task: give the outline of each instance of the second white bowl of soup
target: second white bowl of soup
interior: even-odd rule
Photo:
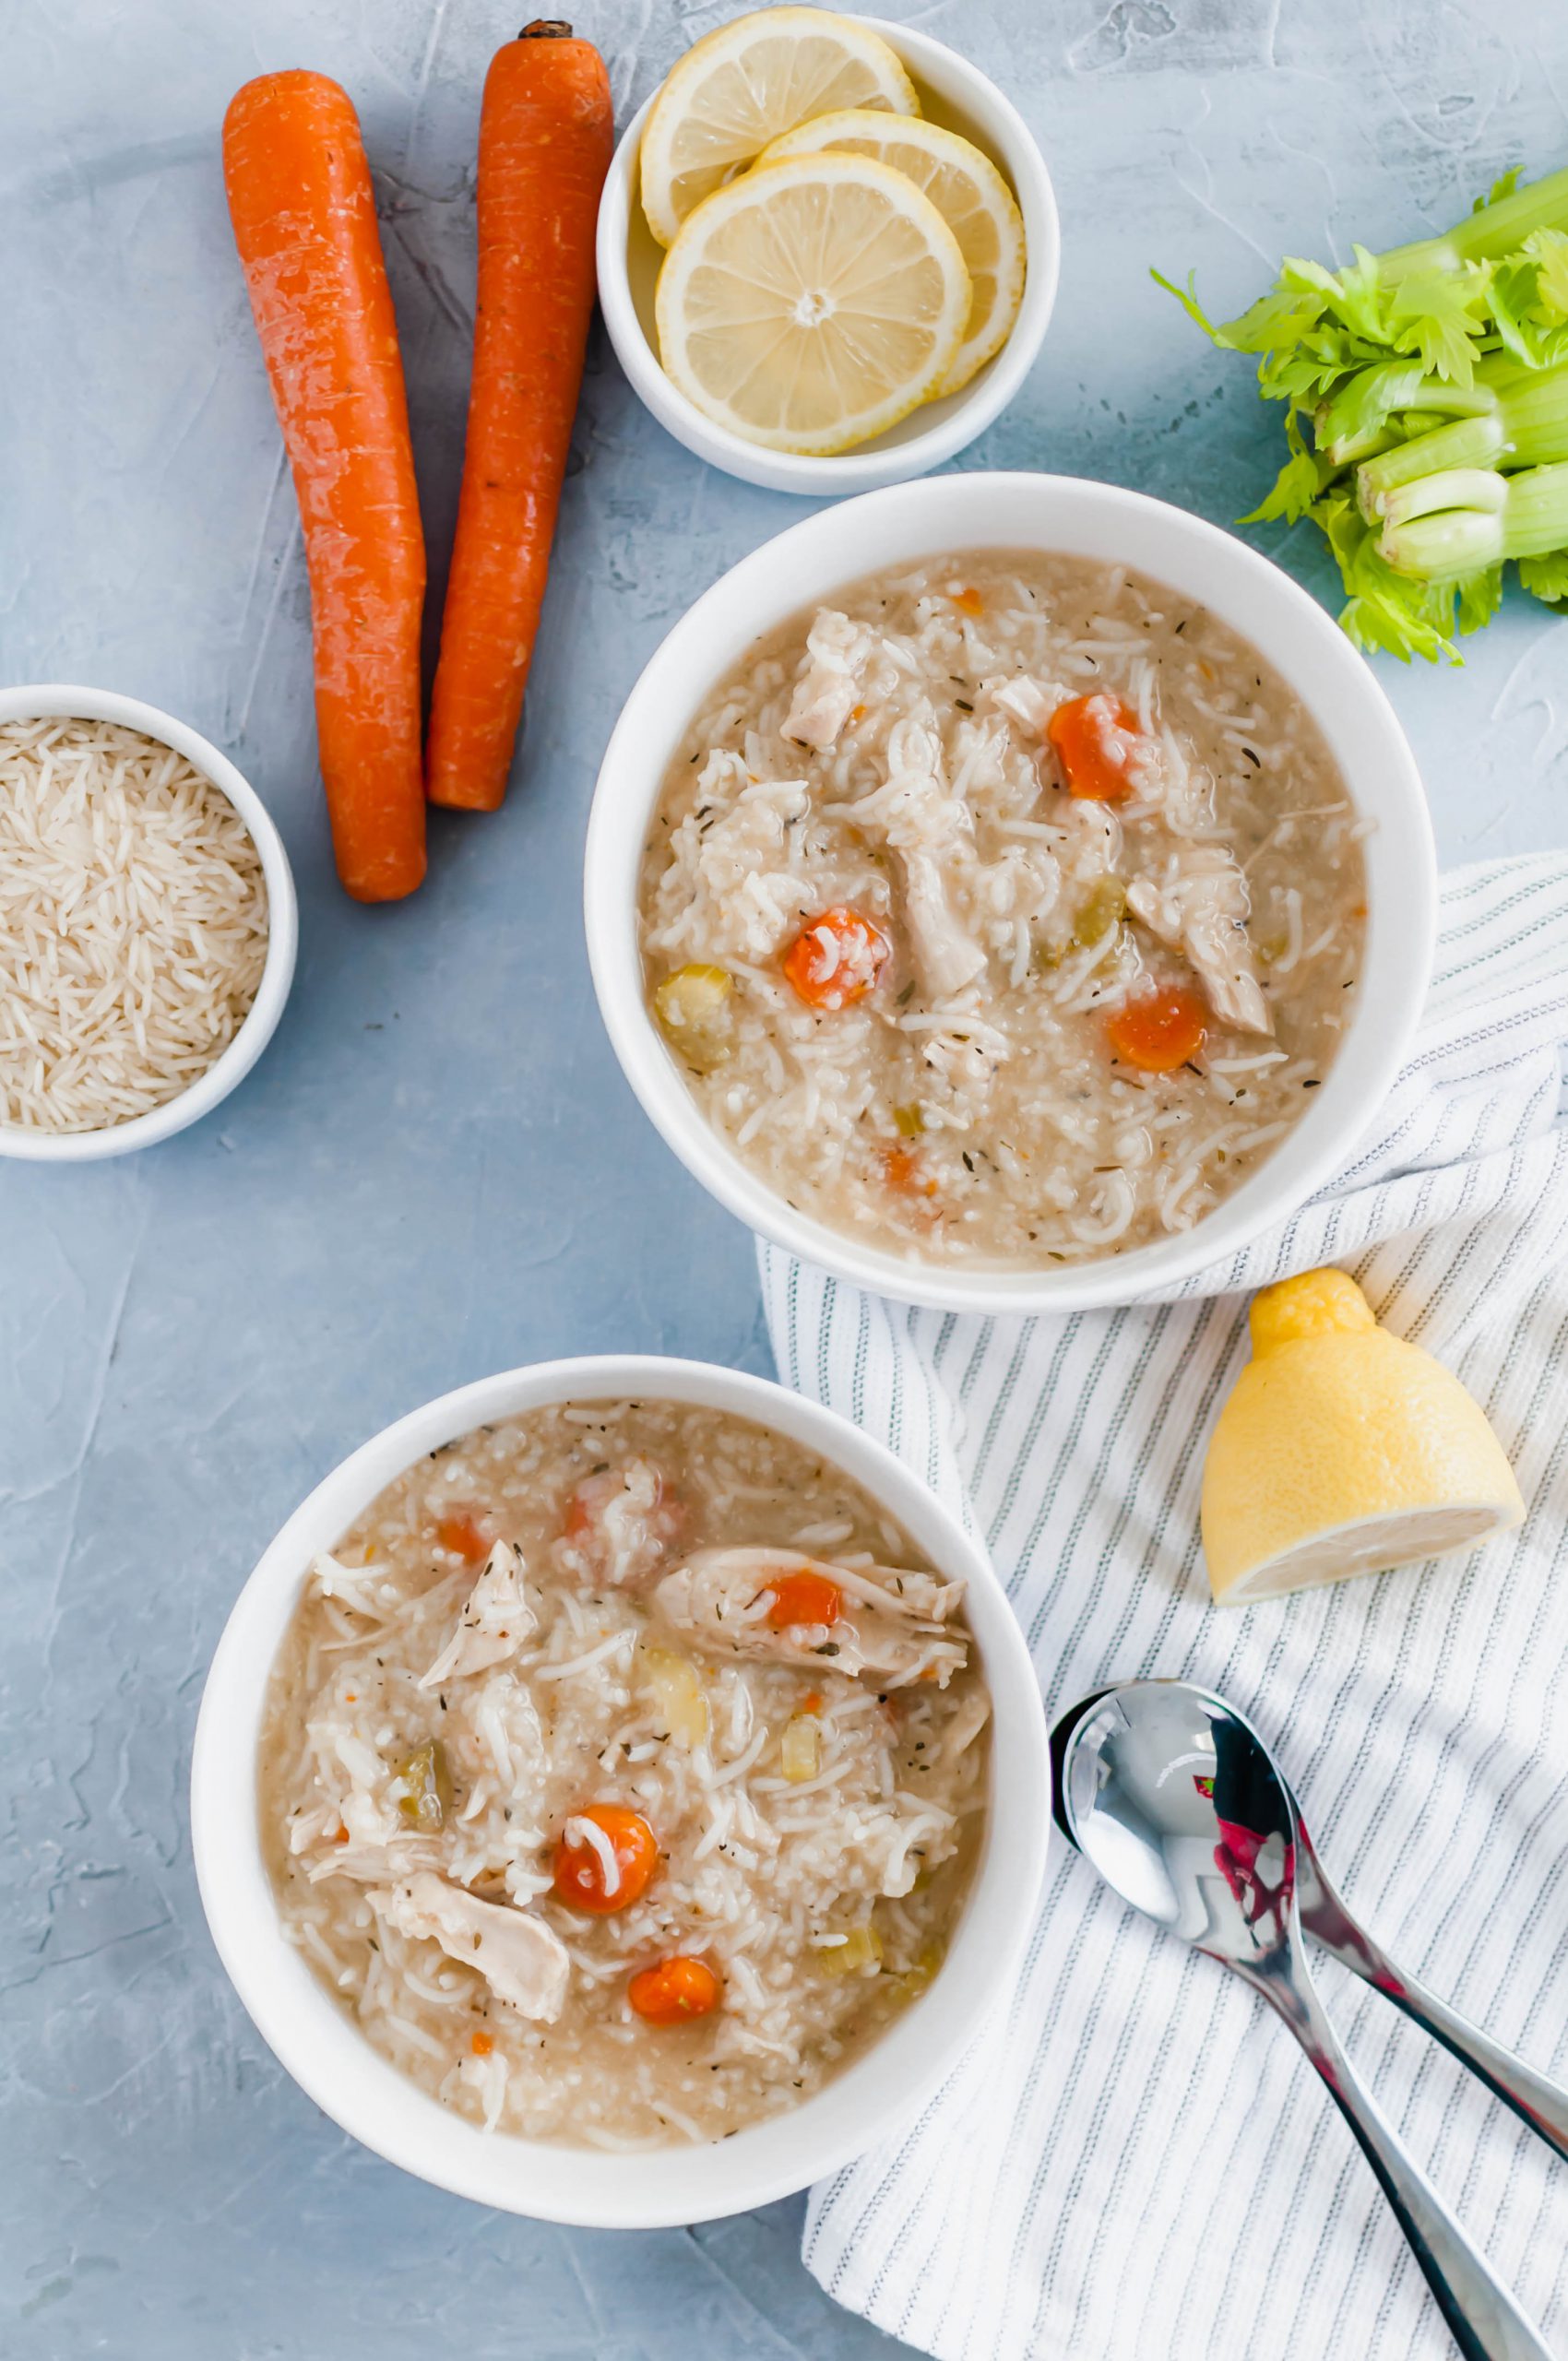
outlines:
[[[192,1770],[193,1843],[203,1900],[222,1958],[260,2029],[296,2080],[346,2129],[405,2168],[488,2204],[551,2219],[647,2227],[745,2210],[837,2169],[917,2109],[1004,1994],[1030,1923],[1043,1864],[1049,1776],[1039,1697],[1024,1641],[982,1553],[889,1452],[827,1411],[757,1379],[699,1364],[609,1356],[502,1373],[433,1403],[367,1443],[319,1487],[270,1547],[236,1605],[207,1682]]]
[[[1169,505],[1114,488],[1046,476],[981,474],[885,490],[812,517],[742,562],[700,599],[648,664],[606,750],[590,825],[585,888],[590,961],[611,1039],[647,1113],[697,1179],[755,1230],[877,1292],[944,1309],[1007,1311],[1101,1305],[1170,1286],[1236,1252],[1321,1186],[1368,1123],[1405,1056],[1430,975],[1436,888],[1430,825],[1415,761],[1369,668],[1302,589],[1230,535]]]

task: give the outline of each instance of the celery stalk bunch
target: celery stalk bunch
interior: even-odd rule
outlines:
[[[1272,490],[1244,521],[1313,519],[1328,538],[1348,595],[1340,623],[1361,648],[1459,662],[1454,636],[1483,626],[1497,610],[1508,562],[1527,591],[1552,605],[1568,599],[1568,170],[1522,188],[1511,172],[1447,234],[1375,255],[1359,244],[1343,270],[1287,257],[1274,288],[1236,321],[1215,327],[1192,291],[1154,274],[1218,346],[1256,356],[1263,397],[1284,403],[1288,455]]]

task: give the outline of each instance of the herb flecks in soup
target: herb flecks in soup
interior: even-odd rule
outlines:
[[[400,1477],[311,1572],[271,1680],[260,1764],[263,1833],[287,1934],[380,2050],[430,2093],[492,2129],[612,2147],[712,2139],[796,2105],[878,2034],[932,1978],[964,1896],[984,1805],[988,1703],[962,1614],[961,1588],[928,1570],[907,1536],[840,1471],[774,1432],[703,1407],[645,1402],[549,1407],[471,1434]]]
[[[783,630],[707,701],[671,767],[649,836],[641,884],[642,945],[653,1014],[704,1114],[754,1171],[801,1212],[910,1260],[1021,1269],[1125,1251],[1188,1228],[1255,1171],[1311,1105],[1348,1024],[1365,932],[1363,828],[1320,730],[1294,694],[1240,635],[1163,585],[1078,558],[992,552],[874,577]]]

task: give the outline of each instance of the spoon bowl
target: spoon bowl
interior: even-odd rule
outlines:
[[[1282,1945],[1294,1891],[1295,1848],[1289,1797],[1253,1729],[1220,1701],[1180,1682],[1133,1684],[1109,1692],[1075,1723],[1066,1757],[1063,1807],[1072,1836],[1113,1890],[1168,1930],[1223,1963],[1250,1972]]]

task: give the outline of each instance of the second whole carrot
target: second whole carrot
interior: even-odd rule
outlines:
[[[426,571],[397,330],[378,235],[371,179],[351,101],[334,80],[308,71],[285,71],[253,79],[232,101],[223,125],[223,172],[233,229],[291,469],[303,524],[311,592],[319,754],[339,874],[350,896],[368,903],[409,895],[425,874],[425,812],[421,758],[420,635]]]
[[[612,106],[604,63],[595,48],[555,20],[540,20],[496,53],[488,73],[482,103],[478,165],[478,303],[464,470],[427,741],[427,788],[432,801],[450,808],[493,811],[504,799],[540,617],[595,293],[594,237],[598,203],[614,142]]]

